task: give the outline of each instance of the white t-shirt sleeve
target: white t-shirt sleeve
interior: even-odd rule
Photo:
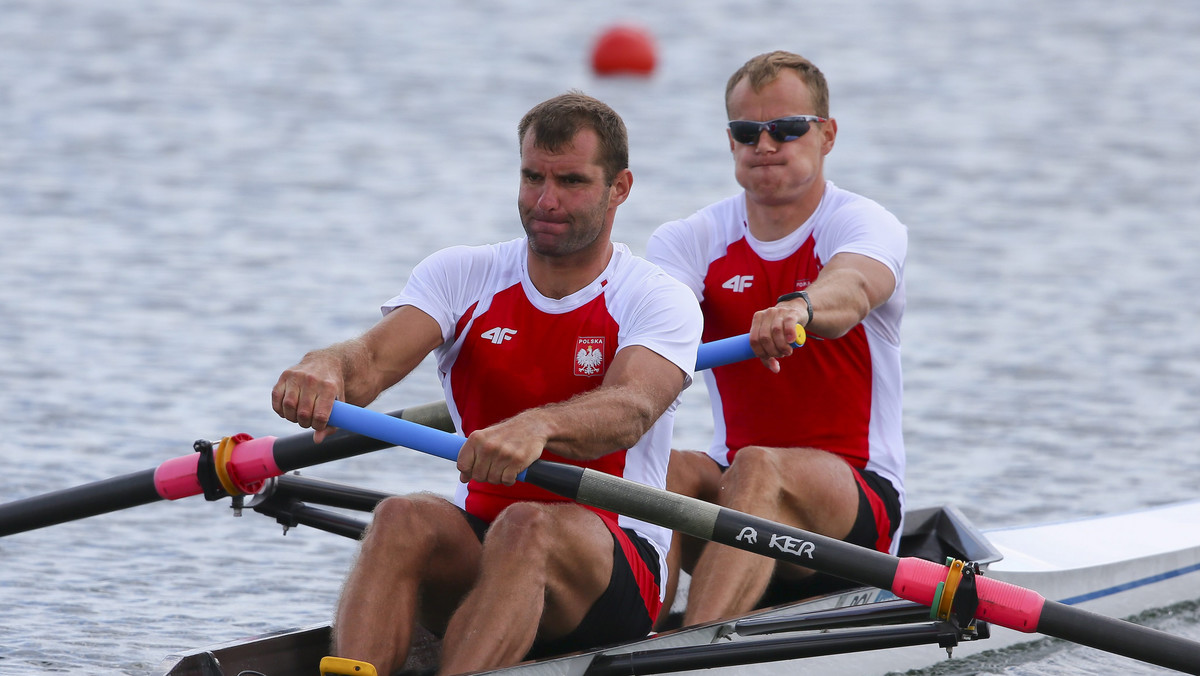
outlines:
[[[686,374],[685,387],[690,385],[700,343],[703,321],[698,302],[688,288],[662,271],[654,268],[642,283],[635,285],[652,291],[643,294],[641,301],[631,308],[629,315],[621,324],[619,341],[622,349],[631,345],[640,345],[651,350],[675,364]]]
[[[832,250],[822,259],[826,260],[839,253],[855,253],[869,257],[882,263],[888,267],[897,283],[901,278],[907,251],[907,229],[895,216],[873,201],[863,199],[838,210],[831,222],[837,233],[833,240]]]

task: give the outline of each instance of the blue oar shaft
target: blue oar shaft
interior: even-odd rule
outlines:
[[[342,402],[335,400],[329,421],[330,426],[422,452],[455,462],[465,439],[459,436]]]
[[[451,461],[456,462],[465,438],[453,434],[342,402],[335,400],[328,425],[366,437],[377,439],[398,446],[402,446]],[[527,476],[525,470],[517,476],[518,480],[525,481]]]
[[[465,440],[461,437],[355,406],[335,401],[329,421],[331,426],[400,446],[404,446],[455,462]],[[749,342],[749,333],[703,344],[698,348],[696,369],[701,370],[749,359],[755,356]],[[795,346],[799,347],[804,342],[805,336],[803,328],[797,325]],[[526,477],[523,471],[517,478],[524,481]]]
[[[700,371],[755,358],[755,354],[750,344],[749,333],[712,341],[699,345],[695,370]],[[806,333],[803,327],[796,325],[796,340],[792,343],[793,347],[800,347],[806,342]]]
[[[743,334],[709,342],[700,345],[697,354],[696,371],[702,371],[719,366],[738,362],[750,359],[755,356],[750,344],[748,334]]]

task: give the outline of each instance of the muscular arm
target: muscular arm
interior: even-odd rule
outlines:
[[[528,410],[509,419],[471,434],[459,455],[458,466],[462,481],[470,479],[512,485],[517,475],[539,457],[543,449],[571,459],[593,459],[635,444],[672,403],[682,390],[685,374],[672,362],[645,347],[631,346],[620,351],[613,360],[600,387],[562,402]]]
[[[822,270],[817,279],[808,289],[810,299],[813,303],[814,317],[811,331],[820,337],[833,338],[841,337],[864,320],[870,311],[887,301],[895,290],[895,280],[890,270],[883,263],[863,255],[851,253],[842,253],[833,257],[828,265]],[[784,303],[795,306],[807,316],[803,299],[795,299]]]
[[[834,256],[807,290],[813,309],[813,320],[811,326],[804,326],[811,334],[827,338],[839,338],[863,321],[870,311],[887,301],[894,291],[896,282],[892,272],[883,263],[863,255],[851,253],[841,253]],[[797,298],[757,312],[754,317],[751,330],[751,342],[756,353],[767,367],[777,373],[779,369],[777,358],[790,355],[792,351],[790,343],[794,324],[806,325],[808,314],[803,298]]]
[[[314,438],[320,442],[328,433],[327,424],[334,400],[340,400],[362,406],[371,402],[383,391],[398,382],[415,368],[425,356],[442,342],[441,330],[436,321],[426,313],[412,306],[402,306],[388,314],[362,336],[308,353],[299,363],[283,372],[272,392],[272,406],[280,416],[316,431]]]

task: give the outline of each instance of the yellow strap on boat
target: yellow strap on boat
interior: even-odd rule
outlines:
[[[322,658],[319,667],[320,676],[378,676],[376,668],[372,664],[363,661],[339,657],[327,656]]]
[[[232,496],[244,495],[243,491],[237,488],[228,471],[228,466],[234,449],[240,441],[228,436],[222,439],[214,454],[214,468],[220,483],[225,490]]]
[[[945,581],[938,584],[938,589],[935,598],[935,602],[931,608],[931,618],[943,621],[949,620],[953,606],[955,594],[961,581],[965,562],[954,559],[948,559],[947,563],[948,569]]]

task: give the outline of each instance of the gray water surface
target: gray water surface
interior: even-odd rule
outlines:
[[[436,248],[516,237],[517,119],[535,102],[576,86],[611,103],[630,125],[635,188],[618,216],[617,237],[641,252],[653,227],[735,192],[721,97],[726,77],[752,54],[783,47],[813,58],[829,76],[840,137],[826,169],[832,181],[884,203],[911,229],[904,353],[910,505],[955,503],[983,527],[1082,516],[1194,498],[1200,479],[1200,185],[1196,178],[1200,130],[1200,5],[1190,2],[850,2],[801,4],[755,0],[672,3],[443,2],[439,3],[125,0],[4,0],[0,10],[0,501],[13,500],[150,468],[191,451],[192,440],[239,433],[285,436],[299,431],[272,413],[268,395],[278,373],[313,348],[350,337],[370,326],[416,262]],[[304,528],[287,534],[256,513],[234,520],[227,505],[191,497],[0,539],[0,673],[149,674],[168,652],[328,619],[355,546],[346,540]],[[456,474],[446,462],[396,449],[311,469],[307,474],[396,492],[449,491]],[[954,663],[935,673],[1157,673],[1101,653],[1050,642],[981,662]],[[588,50],[602,27],[620,20],[640,23],[658,38],[659,68],[650,79],[598,79],[588,71]],[[711,429],[703,386],[688,391],[678,420],[677,445],[701,448]],[[372,406],[386,411],[439,398],[441,389],[428,363]],[[1195,604],[1151,620],[1157,626],[1200,639]]]

